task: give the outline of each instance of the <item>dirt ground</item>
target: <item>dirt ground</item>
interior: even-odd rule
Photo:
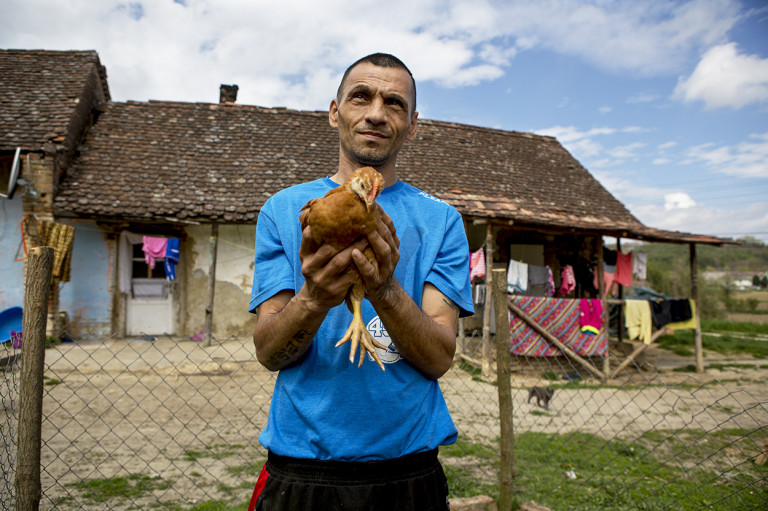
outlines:
[[[132,474],[145,475],[144,490],[111,509],[148,506],[159,501],[188,506],[213,498],[219,499],[248,494],[265,455],[256,438],[265,424],[275,376],[256,363],[251,342],[232,340],[208,348],[192,341],[107,340],[98,342],[63,344],[46,351],[46,378],[43,432],[43,509],[105,509],[105,503],[83,497],[85,489],[74,486],[80,481],[97,480]],[[758,369],[731,367],[724,371],[710,368],[700,376],[671,370],[693,361],[650,347],[645,354],[645,370],[630,369],[604,384],[585,378],[583,388],[557,390],[547,412],[526,402],[528,387],[552,383],[541,379],[541,371],[517,371],[512,376],[515,428],[519,431],[537,431],[553,433],[590,432],[605,438],[632,437],[652,429],[694,428],[710,431],[720,428],[740,428],[752,431],[768,426],[768,392],[766,360],[739,361],[754,364]],[[497,387],[472,376],[456,366],[441,379],[441,386],[460,433],[475,441],[492,441],[498,434]],[[728,361],[724,357],[707,353],[707,363]],[[4,403],[3,422],[12,404]]]

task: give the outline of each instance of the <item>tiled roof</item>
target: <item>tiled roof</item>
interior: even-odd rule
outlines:
[[[312,112],[229,104],[150,102],[111,103],[89,135],[78,159],[59,188],[54,205],[57,215],[139,220],[253,222],[266,199],[282,188],[335,173],[338,162],[338,140],[336,131],[329,126],[327,112]],[[430,120],[420,120],[417,140],[405,144],[398,159],[399,178],[456,206],[463,215],[507,219],[514,222],[606,233],[627,231],[660,239],[665,231],[646,228],[553,138]]]
[[[109,96],[105,71],[95,51],[0,50],[0,150],[13,150],[20,146],[24,151],[38,151],[48,141],[62,142],[69,133],[78,105],[87,96],[87,89],[94,79],[100,82],[107,100]]]

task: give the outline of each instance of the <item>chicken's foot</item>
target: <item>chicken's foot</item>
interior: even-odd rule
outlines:
[[[353,318],[344,336],[336,343],[335,347],[338,347],[350,340],[350,362],[354,362],[355,355],[359,345],[365,348],[360,350],[358,367],[361,367],[365,357],[366,352],[370,353],[383,372],[385,370],[384,366],[375,348],[388,349],[376,340],[375,340],[365,326],[362,316],[361,305],[362,300],[358,299],[354,296],[350,296],[349,301],[353,314]]]

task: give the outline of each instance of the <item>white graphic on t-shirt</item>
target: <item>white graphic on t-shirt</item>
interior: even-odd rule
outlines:
[[[375,316],[366,326],[367,330],[369,331],[376,341],[388,348],[386,349],[375,348],[381,360],[385,364],[392,364],[403,358],[397,350],[395,346],[378,316]],[[368,357],[370,361],[374,361],[373,357],[368,353]]]

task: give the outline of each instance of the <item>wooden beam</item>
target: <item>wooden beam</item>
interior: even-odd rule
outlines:
[[[627,366],[641,353],[656,340],[667,332],[666,329],[663,328],[653,333],[650,340],[648,344],[642,343],[634,350],[630,354],[611,374],[610,378],[615,378],[619,372]]]
[[[690,243],[690,269],[691,291],[691,298],[695,303],[695,319],[696,325],[694,333],[696,366],[696,373],[704,373],[703,354],[703,349],[699,307],[698,298],[698,275],[697,266],[696,247],[695,243]]]
[[[493,300],[495,308],[496,336],[495,342],[497,350],[496,357],[497,386],[500,418],[500,431],[501,445],[499,479],[500,490],[499,509],[512,509],[514,488],[514,482],[517,472],[514,453],[514,430],[513,417],[514,413],[511,386],[511,365],[509,344],[510,330],[508,309],[505,305],[507,301],[506,282],[506,271],[502,269],[493,269]]]
[[[218,223],[213,223],[211,227],[210,246],[209,275],[208,298],[205,313],[205,325],[204,330],[205,346],[210,346],[212,338],[212,322],[214,302],[215,285],[216,275],[216,266],[218,246]]]
[[[494,244],[492,226],[489,222],[486,227],[485,253],[486,261],[486,298],[483,313],[483,337],[482,358],[483,362],[482,369],[482,376],[488,380],[492,379],[493,371],[491,368],[491,338],[490,334],[491,312],[493,302],[488,295],[493,288],[493,270]]]
[[[507,305],[509,309],[529,325],[549,342],[554,345],[569,357],[577,362],[594,375],[603,380],[607,379],[603,373],[581,357],[552,335],[520,309],[512,303],[512,300],[508,300]]]

